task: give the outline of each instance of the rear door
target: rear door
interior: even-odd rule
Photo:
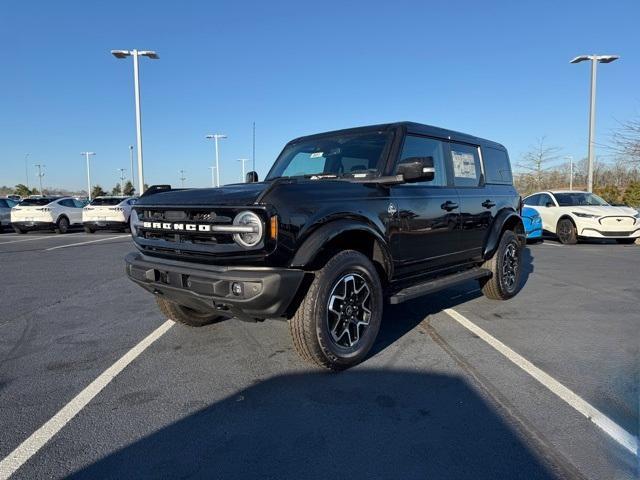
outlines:
[[[403,184],[391,187],[391,200],[397,210],[395,214],[399,224],[398,249],[394,254],[398,259],[397,267],[399,275],[416,275],[452,265],[459,261],[460,239],[460,213],[458,196],[455,189],[451,184],[446,158],[447,150],[446,142],[439,139],[415,135],[407,135],[396,164],[410,157],[434,157],[435,176],[432,181]]]
[[[479,146],[465,143],[451,142],[449,158],[452,166],[454,186],[460,199],[460,211],[462,227],[461,236],[461,249],[465,258],[476,260],[481,259],[482,249],[497,211],[497,204],[492,187],[485,184]]]

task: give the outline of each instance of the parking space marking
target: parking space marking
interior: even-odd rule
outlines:
[[[126,235],[122,235],[110,237],[103,238],[95,240],[70,244],[53,247],[44,250],[46,251],[50,251],[58,249],[70,247],[75,246],[90,244],[103,241],[121,238],[130,237],[130,236],[131,235],[127,234]]]
[[[152,344],[171,328],[173,321],[168,320],[141,341],[101,374],[48,421],[23,442],[0,462],[0,479],[7,479],[35,454],[70,421],[126,367]]]
[[[538,245],[543,245],[559,247],[564,247],[564,245],[563,244],[555,243],[551,243],[547,241],[545,241],[541,243]]]
[[[6,244],[19,243],[37,240],[48,239],[57,239],[66,238],[70,236],[77,235],[81,234],[83,232],[78,232],[76,233],[61,235],[41,236],[24,239],[8,241],[6,242],[0,242],[0,245]]]
[[[481,328],[453,309],[445,309],[444,312],[468,330],[479,337],[536,380],[596,425],[610,437],[634,455],[638,455],[638,438],[627,431],[603,413],[549,375]]]

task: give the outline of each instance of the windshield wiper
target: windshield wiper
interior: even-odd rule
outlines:
[[[320,173],[316,174],[307,174],[302,176],[306,179],[333,179],[338,178],[338,175],[330,173]]]

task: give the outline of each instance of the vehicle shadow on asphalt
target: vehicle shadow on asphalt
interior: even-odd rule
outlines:
[[[337,375],[315,372],[281,375],[265,380],[198,411],[119,450],[72,474],[70,478],[247,478],[308,479],[435,478],[514,479],[555,478],[554,468],[546,465],[461,378],[453,376],[435,375],[399,370],[356,370]]]
[[[438,292],[398,305],[385,305],[385,310],[379,334],[369,356],[375,355],[384,350],[417,327],[425,318],[448,308],[453,308],[470,300],[483,296],[477,281],[469,281],[455,287]],[[520,295],[526,287],[529,277],[534,271],[534,257],[530,248],[524,248],[522,254],[520,285]]]

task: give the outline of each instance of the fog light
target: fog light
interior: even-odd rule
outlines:
[[[236,296],[241,296],[242,294],[242,284],[237,282],[233,282],[231,286],[232,293]]]

